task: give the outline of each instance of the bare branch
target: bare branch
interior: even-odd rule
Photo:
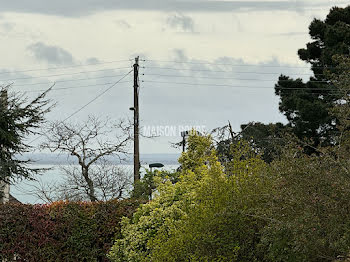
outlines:
[[[102,181],[94,174],[98,174],[107,180],[111,181],[110,177],[105,174],[102,170],[96,171],[96,166],[100,166],[105,161],[107,157],[115,157],[121,162],[121,155],[127,154],[129,149],[129,144],[132,139],[132,125],[129,121],[121,120],[115,124],[110,119],[102,120],[96,117],[90,116],[87,121],[80,124],[76,124],[57,122],[50,125],[45,132],[46,142],[41,145],[41,148],[48,149],[52,152],[66,153],[77,158],[77,163],[81,169],[79,174],[80,178],[76,177],[76,172],[73,172],[73,179],[69,180],[80,187],[84,182],[84,189],[90,200],[97,201],[96,184],[97,182],[102,189]],[[113,173],[114,171],[108,170]],[[106,193],[103,194],[107,197]]]

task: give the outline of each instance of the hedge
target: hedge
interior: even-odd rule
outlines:
[[[48,205],[0,204],[0,259],[12,261],[15,256],[17,261],[34,261],[38,262],[45,261],[108,261],[106,255],[113,244],[115,238],[119,236],[120,232],[120,221],[123,216],[130,217],[140,204],[140,201],[132,200],[122,200],[124,201],[112,200],[114,201],[92,203],[82,202],[58,202]]]

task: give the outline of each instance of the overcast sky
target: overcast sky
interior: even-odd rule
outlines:
[[[131,69],[132,59],[140,55],[141,86],[140,98],[141,122],[143,126],[206,126],[207,130],[225,125],[229,119],[237,132],[240,125],[250,121],[271,122],[285,122],[285,118],[278,111],[278,98],[274,94],[274,84],[281,73],[306,79],[310,73],[307,65],[298,59],[296,51],[309,41],[308,26],[314,17],[323,19],[333,5],[345,6],[346,1],[322,1],[318,0],[300,1],[211,1],[139,0],[135,1],[119,0],[30,0],[2,0],[0,6],[0,78],[3,84],[13,83],[13,89],[27,91],[30,97],[56,82],[55,89],[48,96],[58,103],[49,116],[49,120],[63,120],[104,91]],[[70,121],[82,121],[90,114],[119,118],[132,117],[129,107],[133,105],[132,75],[129,75],[118,84],[70,119]],[[181,137],[162,137],[151,140],[142,139],[141,153],[167,153],[176,152],[168,143],[179,141]]]

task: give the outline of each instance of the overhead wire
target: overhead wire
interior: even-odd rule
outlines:
[[[261,89],[264,88],[274,88],[272,87],[262,87],[248,86],[225,84],[194,83],[182,82],[171,82],[148,80],[143,80],[139,82],[166,83],[166,84],[187,85],[192,85],[196,86],[200,85],[207,86],[220,86],[224,87],[247,88]],[[235,73],[258,74],[276,74],[269,72],[254,72],[252,71],[236,72],[220,70],[201,70],[182,68],[156,67],[140,67],[143,68],[151,68],[162,69],[192,71],[218,72]],[[277,80],[246,78],[224,77],[216,77],[196,76],[196,78],[209,79],[217,80],[220,79],[226,80],[249,81],[261,81],[268,82],[277,81]],[[73,73],[61,74],[50,75],[42,76],[39,78],[72,75],[76,75],[79,74],[101,72],[104,71],[123,69],[131,67],[122,67],[120,68],[111,68],[98,70],[77,72]],[[118,75],[105,76],[88,78],[74,79],[70,79],[54,81],[54,83],[71,82],[79,81],[92,80],[113,77],[122,76],[124,75],[116,74]],[[334,92],[338,90],[323,88],[289,88],[279,87],[276,89],[285,90],[294,90],[317,91],[327,91]],[[78,88],[100,86],[112,84],[112,82],[97,84],[66,87],[54,88],[53,91],[72,89]],[[160,74],[147,74],[147,76],[153,76],[181,78],[189,78],[193,76],[170,75]],[[40,85],[47,84],[52,84],[52,82],[39,82],[41,83],[18,84],[13,84],[13,86]],[[123,62],[131,60],[122,60],[118,61],[114,61],[102,63],[96,63],[101,64],[117,62]],[[307,82],[323,83],[327,83],[330,81],[315,81],[311,80]],[[29,90],[25,92],[41,92],[46,90],[41,89],[39,90]],[[16,78],[19,79],[31,79],[38,78],[40,77],[27,77],[25,78]],[[140,61],[156,61],[169,62],[171,61],[159,60],[146,60]],[[279,80],[279,82],[290,81],[294,81],[292,80]],[[233,65],[231,64],[215,64],[217,65]],[[195,62],[188,62],[192,64],[198,64]],[[215,63],[203,63],[203,64],[213,64]],[[307,74],[302,74],[294,73],[300,75],[305,75]],[[281,67],[279,66],[270,66],[273,67]],[[125,81],[121,83],[129,82],[130,81]],[[146,76],[143,72],[142,76]],[[69,68],[68,66],[63,68]],[[198,62],[201,64],[202,62]]]
[[[80,112],[81,111],[89,105],[95,101],[110,90],[114,87],[130,74],[134,70],[130,70],[129,72],[124,75],[124,76],[114,83],[109,87],[102,92],[100,93],[87,103],[71,114],[62,121],[60,122],[62,123],[69,119],[73,116]]]
[[[16,86],[14,87],[23,86],[42,85],[46,84],[47,85],[49,85],[54,83],[58,84],[56,83],[74,82],[79,81],[94,80],[108,78],[123,76],[125,74],[119,74],[117,75],[103,76],[99,77],[95,77],[89,78],[91,77],[86,78],[74,79],[60,80],[48,82],[31,83],[25,84],[13,84],[10,86]]]
[[[78,86],[66,87],[54,88],[53,87],[51,91],[67,90],[72,89],[85,88],[90,87],[103,86],[113,84],[113,82],[107,82],[109,83],[94,84],[90,85]],[[39,90],[34,90],[22,91],[26,93],[42,92],[46,91],[46,89],[43,89]],[[132,81],[130,80],[128,81],[123,81],[118,83],[129,83]]]
[[[229,87],[240,88],[265,89],[273,89],[273,87],[269,86],[241,86],[237,85],[221,84],[198,83],[180,82],[172,82],[160,81],[146,80],[142,80],[143,83],[148,83],[146,82],[153,83],[167,84],[182,85],[202,86],[212,86]],[[338,92],[340,91],[332,88],[303,88],[283,87],[274,87],[274,88],[282,90],[295,90],[314,91],[330,91]]]
[[[4,79],[0,80],[2,81],[26,80],[40,78],[45,78],[63,76],[71,76],[80,74],[101,72],[111,70],[115,70],[128,68],[130,67],[121,67],[119,68],[112,68],[96,70],[88,71],[84,71],[72,73],[66,73],[49,75],[41,76],[34,76],[8,79]],[[241,81],[258,81],[271,82],[276,80],[260,79],[249,79],[229,77],[216,77],[196,76],[196,78],[211,79],[222,79],[227,80],[229,79]],[[99,79],[112,77],[114,76],[100,76],[102,77],[84,78],[80,79],[76,79],[60,80],[54,82],[56,83],[81,81]],[[163,67],[158,69],[181,70],[190,71],[219,72],[232,73],[232,72],[221,70],[201,70],[182,68],[167,68]],[[235,73],[248,74],[271,75],[276,73],[266,72],[261,72],[246,71],[242,72],[233,72]],[[14,86],[39,85],[48,84],[54,83],[53,82],[45,82],[22,84],[11,84]],[[185,78],[190,76],[171,75],[153,74],[146,74],[148,75],[166,77],[179,77]],[[322,83],[322,82],[326,83],[329,81],[312,81],[312,80],[308,82],[317,82]],[[145,59],[141,61],[166,61],[164,60],[145,60]],[[297,75],[303,75],[312,76],[309,74],[302,74],[294,73]],[[96,63],[98,64],[113,63],[111,62],[106,62],[104,63]],[[144,68],[159,68],[157,67],[141,67]],[[121,60],[117,62],[127,61],[131,61],[129,60]],[[279,80],[282,81],[290,81],[288,80]],[[227,64],[220,64],[223,65],[229,65]],[[120,75],[114,75],[117,76],[122,76]],[[197,63],[196,61],[192,63]]]
[[[277,65],[273,65],[255,64],[257,65],[251,64],[242,64],[222,63],[207,62],[201,61],[180,61],[162,60],[143,60],[141,61],[148,62],[153,62],[168,63],[183,64],[202,65],[207,65],[222,66],[241,67],[258,67],[277,68],[295,68],[310,69],[310,65],[309,67],[305,66],[291,66]]]
[[[42,71],[58,70],[72,68],[84,67],[100,65],[125,62],[129,62],[132,60],[128,59],[130,60],[119,60],[102,62],[92,63],[76,65],[67,66],[59,67],[40,68],[36,69],[26,69],[22,70],[6,71],[0,72],[0,76],[2,74],[21,73],[31,72]]]
[[[183,71],[202,72],[211,72],[215,73],[217,72],[228,73],[247,74],[269,75],[271,75],[282,74],[279,72],[267,72],[247,71],[234,71],[220,70],[200,69],[179,68],[167,67],[145,67],[144,65],[143,69],[149,69],[147,68],[153,69],[170,70],[179,71]],[[291,75],[298,75],[309,76],[318,75],[322,76],[324,74],[313,74],[311,73],[307,74],[299,73],[295,72],[297,73],[288,73]]]
[[[61,76],[68,76],[82,74],[92,73],[108,71],[115,70],[128,69],[131,67],[122,67],[118,68],[112,68],[104,69],[89,71],[83,71],[72,73],[66,73],[60,74],[48,75],[42,76],[44,75],[39,76],[35,76],[25,77],[16,78],[0,79],[0,81],[10,81],[21,80],[25,80],[41,78],[45,78]]]
[[[280,81],[284,82],[285,81],[291,81],[293,80],[288,80],[264,79],[247,79],[231,77],[212,77],[200,76],[196,76],[196,78],[206,79],[221,80],[219,79],[225,80],[229,80],[248,81],[268,81],[266,82]],[[175,75],[171,75],[153,74],[147,74],[147,76],[156,76],[165,77],[184,78],[190,78],[194,76]],[[307,82],[324,83],[329,83],[329,81],[315,80],[310,80]],[[144,73],[141,75],[145,75]]]
[[[202,61],[185,61],[165,60],[152,60],[144,59],[141,61],[147,62],[168,63],[181,64],[202,65],[224,66],[237,67],[254,67],[275,68],[279,68],[308,69],[316,68],[323,69],[321,68],[328,69],[334,69],[338,67],[325,65],[319,66],[312,66],[314,65],[307,66],[303,66],[283,65],[279,65],[259,64],[249,64],[241,63],[243,64],[231,63],[210,62]]]
[[[253,86],[235,85],[229,84],[201,83],[179,82],[174,82],[158,81],[145,79],[141,82],[148,83],[146,82],[165,84],[184,85],[201,86],[219,86],[224,87],[245,88],[264,89],[289,90],[300,90],[310,92],[317,92],[318,93],[323,92],[332,93],[341,92],[340,90],[333,88],[328,84],[325,88],[309,87],[308,86],[302,87],[284,87],[276,86],[278,87],[266,86]],[[168,77],[175,78],[195,78],[213,80],[226,80],[249,81],[270,82],[275,81],[276,83],[291,82],[295,81],[295,79],[278,79],[274,80],[266,79],[248,78],[226,77],[195,76],[178,75],[170,74],[164,74],[144,73],[141,75],[146,76]],[[263,75],[282,74],[280,73],[265,72],[249,71],[243,71],[238,72],[236,71],[216,70],[204,69],[182,68],[167,67],[149,66],[143,66],[142,68],[160,69],[169,70],[185,71],[198,72],[221,72],[226,73],[249,74]],[[308,80],[307,83],[318,83],[331,84],[331,81],[327,80]],[[297,73],[288,73],[288,75],[308,76],[310,77],[324,74],[304,74],[295,72]],[[141,61],[166,62],[175,62],[177,61],[157,60],[147,60],[145,59]],[[198,64],[213,64],[215,63],[204,63],[198,62]],[[197,62],[187,62],[190,64],[197,64]],[[214,64],[216,65],[231,65],[233,64]],[[282,67],[280,66],[270,66],[273,67]],[[297,79],[304,80],[299,78]]]
[[[95,101],[106,93],[114,87],[124,79],[132,72],[133,72],[133,69],[132,69],[117,81],[115,82],[110,86],[102,92],[100,93],[88,102],[72,113],[67,117],[58,123],[61,124],[62,124],[69,119],[80,112]],[[43,134],[38,137],[34,139],[29,142],[29,146],[31,144],[43,136]]]

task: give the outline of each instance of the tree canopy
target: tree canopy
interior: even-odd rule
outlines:
[[[279,108],[280,112],[284,114],[289,122],[286,125],[276,124],[251,123],[242,125],[241,137],[249,141],[254,149],[258,149],[265,161],[270,162],[276,157],[277,147],[282,143],[281,134],[288,132],[294,135],[301,141],[307,141],[308,146],[303,146],[305,153],[310,154],[315,153],[313,147],[322,146],[328,146],[334,144],[339,133],[337,125],[338,120],[336,116],[330,112],[342,95],[338,88],[332,81],[334,75],[340,75],[337,66],[340,63],[332,58],[337,55],[350,55],[350,6],[345,8],[333,7],[327,16],[324,20],[314,19],[309,26],[309,34],[312,41],[306,44],[306,47],[298,50],[299,58],[310,65],[313,75],[306,83],[300,78],[294,79],[286,75],[281,75],[278,80],[275,86],[275,94],[280,97]]]
[[[38,134],[37,130],[44,121],[45,119],[45,114],[51,110],[50,101],[44,97],[50,89],[32,100],[30,100],[20,93],[9,92],[9,87],[0,88],[1,99],[0,97],[0,182],[3,181],[8,183],[15,179],[32,178],[32,176],[40,171],[39,169],[30,168],[28,165],[32,161],[28,160],[19,160],[17,157],[31,149],[31,145],[25,142],[25,138],[29,135],[34,134]]]
[[[314,75],[305,83],[300,79],[293,79],[287,76],[281,75],[275,87],[276,95],[280,96],[280,101],[279,110],[286,116],[293,131],[296,136],[301,139],[312,139],[314,146],[320,145],[326,145],[331,144],[337,130],[335,117],[329,114],[329,110],[340,97],[337,87],[330,83],[329,72],[336,72],[337,63],[332,59],[334,55],[350,55],[350,6],[343,8],[335,7],[331,9],[325,20],[314,19],[309,27],[309,34],[312,41],[306,44],[306,48],[299,49],[298,54],[300,59],[310,64]]]

